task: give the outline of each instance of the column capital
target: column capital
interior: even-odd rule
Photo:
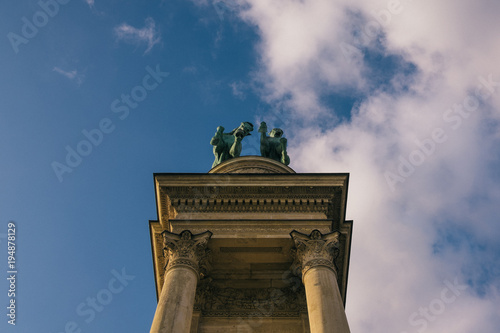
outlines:
[[[304,276],[307,271],[314,267],[321,266],[330,268],[336,275],[337,271],[334,261],[338,254],[339,238],[340,233],[337,231],[322,235],[319,230],[314,230],[308,235],[293,230],[290,234],[296,246],[295,256],[295,260],[292,266],[292,271],[299,276]]]
[[[181,266],[193,269],[197,275],[205,275],[208,268],[208,263],[207,259],[208,255],[207,244],[213,233],[209,231],[194,235],[189,230],[185,230],[178,234],[172,233],[167,231],[163,231],[164,245],[164,254],[167,259],[166,272],[174,268]]]

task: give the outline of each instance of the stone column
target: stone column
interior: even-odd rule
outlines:
[[[165,231],[163,233],[165,254],[168,260],[165,275],[164,283],[158,303],[150,333],[189,333],[191,324],[197,283],[206,258],[207,250],[206,248],[208,241],[213,234],[209,231],[193,236],[190,231],[184,230],[179,235]]]
[[[334,262],[338,248],[339,240],[338,242],[339,232],[330,233],[323,235],[317,230],[312,231],[310,235],[303,234],[294,230],[290,234],[295,243],[297,249],[295,261],[292,268],[297,275],[302,276],[302,280],[305,287],[308,312],[311,333],[348,333],[350,332],[341,297],[337,282],[337,274]]]

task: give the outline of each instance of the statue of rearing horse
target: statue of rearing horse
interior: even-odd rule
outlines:
[[[210,144],[214,146],[213,151],[215,158],[213,163],[212,168],[225,161],[232,158],[240,156],[242,149],[242,141],[245,136],[250,135],[250,132],[253,131],[253,124],[249,122],[242,122],[240,126],[228,133],[223,133],[224,127],[221,126],[217,127],[217,130],[215,134],[211,139]]]

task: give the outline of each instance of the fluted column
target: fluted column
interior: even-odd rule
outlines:
[[[213,234],[209,231],[194,236],[190,231],[185,230],[178,234],[171,233],[166,231],[163,232],[164,240],[164,248],[168,261],[166,269],[164,283],[158,303],[150,333],[189,333],[191,324],[197,283],[200,275],[200,268],[206,257],[207,252],[206,248],[208,241]]]
[[[323,235],[317,230],[313,230],[309,236],[293,230],[290,234],[295,243],[297,250],[293,269],[297,275],[302,276],[302,280],[305,287],[308,312],[311,333],[348,333],[350,332],[342,300],[336,278],[337,274],[334,262],[338,248],[339,240],[338,242],[339,232],[334,232]]]

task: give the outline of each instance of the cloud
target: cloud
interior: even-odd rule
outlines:
[[[83,0],[90,6],[88,7],[93,8],[94,6],[95,1],[93,0]]]
[[[67,78],[75,82],[79,85],[83,82],[84,76],[84,75],[80,73],[76,70],[66,71],[63,70],[58,67],[54,67],[53,70],[55,72],[62,75]]]
[[[198,68],[195,66],[186,66],[188,67],[184,67],[182,71],[185,73],[193,74],[197,74],[198,72]]]
[[[271,126],[281,125],[287,134],[292,166],[298,172],[350,172],[350,179],[347,217],[354,220],[347,312],[352,332],[394,332],[463,333],[478,332],[495,333],[500,325],[500,251],[499,240],[500,160],[500,70],[497,64],[500,45],[498,38],[500,3],[493,1],[402,1],[356,0],[276,1],[250,0],[238,13],[241,19],[256,29],[260,37],[258,47],[260,68],[254,76],[261,98],[280,112],[259,115]],[[357,100],[346,120],[336,104],[329,103],[327,96],[348,95]],[[464,288],[451,302],[447,284],[455,282]]]
[[[122,24],[114,28],[114,32],[116,36],[118,41],[122,40],[128,43],[135,45],[139,45],[146,44],[147,46],[146,51],[145,49],[144,54],[149,53],[153,47],[161,41],[161,37],[159,31],[156,30],[155,22],[152,18],[148,17],[145,21],[145,26],[139,29],[132,26],[126,23],[122,23]]]
[[[232,82],[228,85],[231,89],[233,96],[241,100],[245,100],[246,99],[246,95],[245,90],[247,89],[247,85],[244,83],[240,81],[236,82]]]

